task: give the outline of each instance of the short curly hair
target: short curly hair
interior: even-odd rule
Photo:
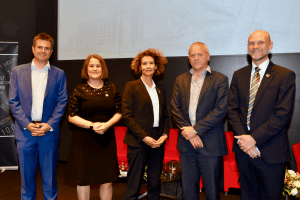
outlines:
[[[91,58],[94,58],[99,60],[102,68],[102,74],[100,78],[99,77],[100,81],[102,79],[107,79],[108,77],[108,72],[106,64],[104,60],[100,55],[94,54],[93,55],[89,55],[85,61],[82,69],[81,75],[82,79],[86,79],[87,80],[89,79],[88,70],[88,66]]]
[[[164,57],[162,51],[152,48],[150,48],[136,55],[131,64],[131,69],[134,70],[135,74],[139,75],[142,73],[141,68],[141,61],[143,57],[148,56],[152,57],[154,60],[156,67],[157,65],[157,69],[154,74],[154,75],[158,75],[162,74],[165,70],[165,69],[164,65],[168,62],[167,61],[166,57]]]

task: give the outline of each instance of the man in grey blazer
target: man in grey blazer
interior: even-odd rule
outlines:
[[[180,130],[178,137],[177,149],[179,150],[182,170],[183,193],[184,199],[189,200],[199,199],[199,186],[200,174],[202,178],[206,195],[206,199],[215,200],[220,199],[219,187],[222,156],[227,154],[227,149],[224,131],[223,119],[226,114],[226,110],[228,94],[228,78],[224,75],[218,72],[212,70],[208,64],[210,56],[207,46],[203,43],[199,42],[195,42],[190,46],[188,59],[192,67],[190,71],[178,76],[175,82],[173,94],[171,102],[171,112],[173,119]]]

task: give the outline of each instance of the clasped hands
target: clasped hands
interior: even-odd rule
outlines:
[[[93,129],[97,134],[101,134],[102,135],[107,131],[110,126],[105,122],[95,122],[93,125]]]
[[[239,136],[235,136],[235,138],[239,140],[237,143],[239,145],[240,149],[246,153],[252,158],[257,158],[257,156],[260,157],[260,153],[256,148],[255,144],[257,143],[251,135],[241,135]]]
[[[152,147],[150,148],[157,148],[161,146],[167,138],[168,136],[165,134],[164,134],[157,140],[156,140],[149,136],[144,137],[144,139],[142,141],[147,145]]]
[[[46,123],[29,123],[26,127],[26,129],[30,131],[32,136],[44,136],[46,132],[50,131],[51,129],[50,125],[49,125]]]
[[[193,132],[195,131],[194,130],[193,126],[188,126],[180,128],[182,131],[181,133],[182,135],[185,139],[190,141],[190,142],[194,148],[194,149],[198,148],[202,148],[204,146],[202,141],[198,134]]]

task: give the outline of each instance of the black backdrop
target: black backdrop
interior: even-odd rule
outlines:
[[[19,41],[19,64],[27,63],[31,61],[32,57],[31,48],[33,38],[37,33],[46,32],[53,36],[57,42],[57,0],[26,0],[22,1],[16,0],[3,0],[0,4],[0,11],[2,16],[0,19],[0,41]],[[291,146],[300,141],[298,134],[300,127],[299,119],[300,113],[299,80],[300,70],[299,66],[300,62],[300,52],[295,53],[283,54],[274,54],[270,55],[273,62],[295,71],[296,75],[296,102],[288,133]],[[109,72],[109,81],[114,82],[122,95],[125,83],[136,78],[132,73],[130,69],[131,58],[129,59],[106,59]],[[165,74],[157,80],[165,86],[167,93],[168,102],[170,102],[174,82],[177,76],[189,70],[187,57],[168,57]],[[248,55],[234,55],[230,56],[211,56],[210,64],[211,68],[224,74],[231,80],[234,71],[248,64],[249,60]],[[57,45],[55,44],[54,52],[51,58],[50,62],[65,71],[67,79],[67,85],[69,96],[74,87],[81,82],[80,74],[84,60],[62,61],[57,61]],[[67,156],[70,140],[72,134],[70,125],[67,121],[66,114],[62,121],[59,150],[59,159],[63,161],[67,161]],[[291,168],[296,170],[296,165],[293,157],[291,164]],[[226,119],[225,119],[226,130],[231,130]],[[245,41],[245,52],[247,45],[247,41]],[[276,47],[276,40],[274,44]]]

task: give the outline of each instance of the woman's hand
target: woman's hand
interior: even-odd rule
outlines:
[[[105,133],[108,129],[109,128],[110,128],[109,124],[105,122],[101,123],[102,122],[98,122],[94,123],[93,129],[97,134],[101,134],[101,135]]]
[[[150,147],[155,148],[157,148],[161,146],[165,141],[168,137],[166,134],[164,134]]]

